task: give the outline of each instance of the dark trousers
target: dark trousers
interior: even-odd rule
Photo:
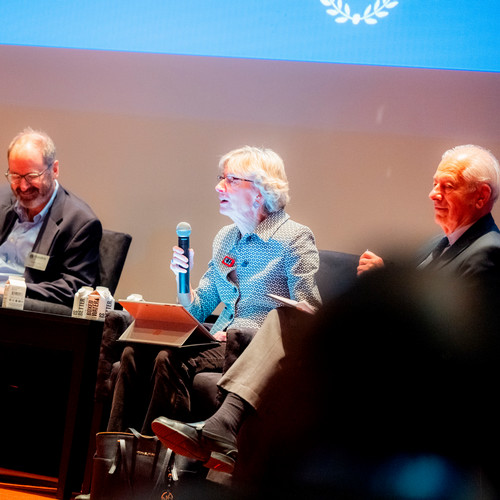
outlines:
[[[107,431],[124,431],[130,427],[141,430],[143,434],[152,434],[151,424],[154,419],[161,416],[188,422],[191,404],[190,395],[193,380],[196,374],[205,371],[223,372],[225,344],[203,348],[186,348],[158,350],[158,346],[144,345],[126,346],[121,356],[120,365],[114,390],[111,412]]]

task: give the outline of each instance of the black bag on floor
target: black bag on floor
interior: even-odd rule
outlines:
[[[93,459],[93,470],[90,496],[91,500],[173,500],[172,488],[173,481],[177,479],[174,462],[174,455],[171,450],[163,447],[156,436],[144,436],[133,429],[129,429],[130,432],[101,432],[96,435],[96,452]]]

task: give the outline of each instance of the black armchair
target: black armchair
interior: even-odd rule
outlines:
[[[319,250],[320,260],[320,266],[316,277],[318,288],[324,304],[343,293],[353,285],[356,279],[357,273],[357,268],[360,256],[353,254],[335,251],[325,250]]]
[[[132,239],[131,235],[124,233],[104,229],[99,250],[99,269],[100,277],[99,284],[108,288],[113,296],[116,290],[125,262]]]

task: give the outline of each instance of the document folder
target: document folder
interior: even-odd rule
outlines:
[[[139,301],[118,301],[135,319],[120,337],[119,341],[135,342],[175,347],[192,347],[196,345],[218,344],[209,331],[186,310],[182,305],[158,303]]]

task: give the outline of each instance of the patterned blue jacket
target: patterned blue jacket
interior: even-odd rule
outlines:
[[[312,231],[307,227],[292,221],[284,211],[280,210],[271,214],[257,226],[255,232],[242,235],[235,224],[223,227],[214,239],[212,258],[194,293],[194,301],[188,308],[189,312],[200,321],[204,321],[221,302],[226,305],[212,329],[213,333],[229,328],[259,328],[270,311],[280,304],[266,295],[270,293],[299,301],[304,300],[314,307],[319,307],[321,301],[315,278],[319,265],[319,256]]]

